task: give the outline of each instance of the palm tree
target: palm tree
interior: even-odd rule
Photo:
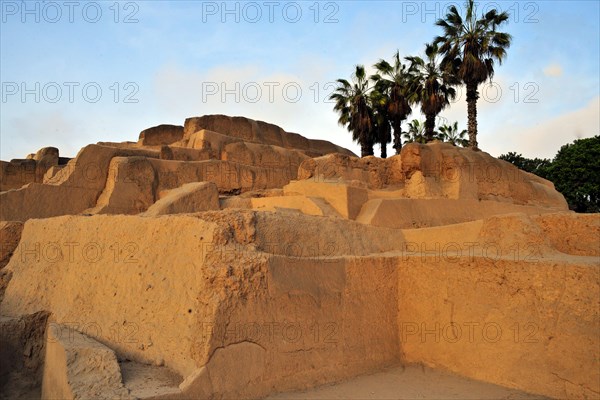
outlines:
[[[499,13],[494,8],[477,20],[474,0],[468,0],[466,4],[466,14],[464,18],[460,15],[455,6],[451,6],[445,19],[439,19],[435,24],[443,28],[444,32],[443,36],[437,36],[434,40],[435,44],[441,45],[439,49],[443,57],[442,63],[445,68],[453,72],[466,87],[467,93],[469,146],[478,149],[477,136],[477,111],[476,104],[479,97],[478,88],[480,84],[493,77],[495,59],[501,64],[511,43],[511,35],[496,31],[497,27],[508,20],[509,14],[505,12]]]
[[[449,105],[450,101],[456,97],[456,91],[450,86],[457,83],[455,78],[450,74],[442,70],[437,60],[438,50],[437,45],[433,44],[426,44],[425,54],[428,60],[426,61],[419,57],[406,57],[407,60],[411,62],[410,71],[412,78],[412,86],[415,93],[416,97],[421,105],[421,112],[426,116],[425,125],[425,138],[427,142],[434,140],[435,118],[441,111]]]
[[[467,133],[467,130],[458,131],[458,122],[453,122],[455,123],[451,125],[443,124],[439,129],[439,139],[452,144],[452,145],[457,146],[468,147],[469,141],[465,137]]]
[[[426,143],[425,132],[425,124],[417,119],[413,119],[408,125],[408,131],[403,134],[405,139],[406,143],[422,143],[422,144]]]
[[[339,113],[338,123],[343,126],[347,127],[348,131],[352,133],[353,140],[358,142],[361,147],[361,157],[373,155],[373,146],[375,141],[373,129],[373,112],[370,105],[369,93],[371,89],[366,75],[364,66],[358,64],[352,77],[352,84],[344,79],[337,79],[338,86],[335,91],[328,99],[335,101],[334,110]]]
[[[392,130],[388,113],[389,107],[389,98],[379,82],[370,93],[370,102],[373,112],[373,129],[376,143],[379,143],[381,147],[381,158],[387,158],[387,144],[391,142]]]
[[[396,154],[400,154],[402,144],[401,140],[402,136],[402,123],[412,112],[410,105],[411,101],[414,102],[414,95],[411,91],[410,78],[407,66],[402,63],[400,57],[398,50],[393,57],[393,65],[382,59],[374,65],[378,73],[370,78],[383,88],[382,89],[387,95],[389,99],[387,115],[388,114],[394,133],[394,147]]]

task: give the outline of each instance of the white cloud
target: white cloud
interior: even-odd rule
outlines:
[[[490,144],[489,152],[496,155],[510,151],[514,151],[528,157],[534,157],[553,158],[562,145],[569,143],[577,139],[590,137],[600,134],[600,97],[595,97],[585,106],[577,110],[566,113],[532,126],[508,126],[496,128],[493,136],[502,139]]]
[[[563,72],[563,68],[559,64],[555,63],[547,66],[543,71],[544,75],[548,76],[549,77],[558,77],[562,76]]]
[[[26,117],[15,117],[2,122],[2,159],[23,158],[30,153],[34,153],[41,148],[51,146],[59,148],[61,156],[74,156],[82,145],[86,145],[85,141],[90,139],[76,133],[81,133],[84,129],[81,121],[62,112],[42,112],[29,113]]]
[[[183,69],[177,66],[163,67],[155,76],[155,96],[160,102],[159,107],[168,111],[170,120],[174,118],[182,121],[188,117],[209,114],[222,114],[236,116],[242,116],[275,124],[290,132],[296,132],[307,137],[327,140],[357,152],[358,146],[352,142],[350,134],[343,128],[337,125],[337,116],[332,109],[333,105],[327,102],[327,97],[333,90],[328,79],[324,79],[323,70],[318,68],[306,69],[301,77],[294,74],[263,74],[258,66],[250,65],[233,66],[217,66],[207,71],[202,72]]]
[[[153,125],[164,123],[182,124],[187,117],[211,114],[239,115],[276,124],[288,131],[296,132],[310,138],[326,139],[360,154],[359,147],[344,128],[337,125],[337,116],[326,99],[332,89],[324,86],[334,77],[345,76],[334,71],[335,65],[327,62],[327,57],[323,57],[323,63],[313,68],[306,59],[302,59],[298,73],[269,73],[256,64],[218,65],[204,71],[189,69],[175,65],[164,66],[155,73],[153,85],[140,93],[140,103],[136,105],[108,104],[102,107],[93,106],[62,110],[52,109],[2,120],[2,134],[1,159],[23,157],[45,145],[57,145],[65,156],[74,156],[80,147],[100,140],[107,141],[136,140],[139,131]],[[553,157],[561,146],[578,138],[596,135],[600,132],[599,112],[600,102],[598,97],[581,109],[557,115],[548,115],[554,110],[563,108],[571,102],[567,99],[557,104],[543,100],[549,98],[546,86],[535,94],[536,103],[524,103],[525,96],[534,93],[522,82],[516,83],[512,80],[499,76],[494,84],[501,89],[501,96],[495,101],[496,89],[482,86],[480,90],[482,96],[478,104],[479,140],[481,148],[496,156],[509,151],[517,151],[528,157]],[[439,115],[449,122],[458,121],[460,129],[466,128],[466,104],[464,88],[456,102]],[[303,93],[296,103],[283,96],[295,97],[295,87],[299,87]],[[409,120],[422,118],[416,105]],[[261,91],[261,98],[253,103],[257,86]],[[223,94],[223,88],[235,91],[236,86],[239,93]],[[291,84],[286,95],[282,90],[286,84]],[[213,94],[205,93],[208,88],[218,91]],[[279,85],[269,87],[270,81]],[[388,154],[394,153],[389,145]],[[348,77],[352,69],[347,67]]]

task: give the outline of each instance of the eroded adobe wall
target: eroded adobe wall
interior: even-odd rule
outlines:
[[[398,262],[399,295],[398,322],[402,354],[406,362],[422,362],[431,367],[445,369],[476,379],[556,398],[588,399],[597,397],[600,390],[600,341],[598,334],[600,327],[600,280],[597,244],[590,242],[562,241],[558,244],[554,238],[566,226],[577,226],[572,235],[600,237],[599,219],[570,213],[537,216],[513,215],[445,227],[405,232],[407,246]],[[557,222],[551,229],[542,222],[550,220]]]
[[[26,159],[16,159],[9,162],[0,161],[0,191],[4,191],[12,189],[17,189],[27,184],[36,182],[43,183],[46,174],[48,170],[62,167],[69,160],[58,156],[59,152],[57,148],[51,147],[46,147],[39,150],[34,154],[30,154]]]
[[[111,158],[121,156],[141,156],[150,158],[159,156],[159,152],[150,150],[118,148],[94,145],[88,145],[82,149],[76,157],[44,184],[31,183],[22,188],[0,193],[0,220],[9,221],[24,221],[30,218],[44,218],[68,214],[78,214],[89,208],[94,207],[99,196],[105,186]]]
[[[142,362],[157,363],[162,361],[183,372],[189,372],[195,368],[196,362],[190,355],[196,329],[195,319],[212,320],[211,301],[201,302],[203,296],[210,298],[212,290],[205,279],[211,273],[204,268],[204,247],[212,242],[213,225],[192,217],[145,218],[118,216],[102,216],[86,217],[64,216],[50,219],[30,220],[25,223],[21,241],[6,269],[13,274],[0,307],[2,315],[16,315],[43,310],[51,311],[56,322],[69,325],[101,341],[125,356]]]
[[[364,255],[394,246],[390,237],[380,239],[373,229],[347,221],[332,221],[299,215],[290,221],[285,215],[248,212],[210,212],[194,215],[148,218],[133,216],[68,216],[26,221],[20,244],[7,267],[13,275],[0,308],[2,315],[17,315],[42,310],[51,312],[55,322],[82,332],[115,350],[120,355],[136,361],[169,366],[186,378],[184,394],[209,392],[228,397],[265,395],[275,390],[295,389],[344,378],[398,362],[398,329],[396,325],[397,281],[392,263],[388,260],[374,260]],[[328,225],[322,236],[315,237],[311,228],[318,221]],[[231,368],[241,360],[246,360],[245,372],[232,377]],[[273,247],[288,241],[295,247]],[[209,378],[199,372],[203,367]],[[345,255],[333,254],[334,249]]]
[[[121,371],[114,352],[105,346],[69,327],[51,322],[45,338],[46,343],[42,385],[41,398],[45,400],[57,399],[72,400],[85,398],[131,400],[135,399],[123,385]]]
[[[154,218],[135,216],[70,216],[26,221],[20,243],[6,268],[13,274],[0,308],[1,314],[16,316],[41,311],[51,312],[55,321],[89,335],[131,360],[170,367],[183,376],[182,397],[215,393],[224,397],[261,396],[274,391],[292,390],[341,379],[398,362],[421,362],[471,377],[550,396],[582,398],[595,395],[598,378],[598,306],[599,290],[597,257],[590,249],[594,243],[557,246],[546,222],[559,219],[578,228],[579,234],[599,232],[595,220],[568,222],[577,215],[539,216],[511,215],[445,227],[401,231],[372,227],[345,220],[311,216],[236,210]],[[231,371],[241,361],[248,367],[232,377]],[[455,325],[463,329],[457,341]]]
[[[155,146],[170,145],[183,139],[183,127],[174,125],[163,124],[145,130],[140,133],[138,143],[142,146]]]
[[[31,159],[25,160],[13,160],[9,162],[4,161],[0,161],[0,192],[19,188],[26,184],[31,183],[36,181],[36,161]]]
[[[392,260],[383,258],[342,257],[338,258],[293,258],[282,256],[270,257],[262,296],[254,294],[222,303],[216,319],[210,345],[214,352],[206,366],[211,382],[199,378],[197,384],[211,387],[211,391],[227,398],[259,397],[275,392],[301,389],[340,380],[395,364],[400,361],[399,355],[395,307],[397,292],[397,281]],[[241,363],[245,366],[237,375],[230,371]]]
[[[565,262],[547,261],[535,263],[500,260],[494,263],[480,258],[472,260],[462,257],[451,262],[434,260],[431,256],[423,260],[413,259],[403,263],[399,273],[400,291],[398,320],[402,353],[407,362],[422,362],[431,367],[451,370],[465,376],[556,398],[595,398],[599,391],[598,334],[598,266],[588,261],[575,261]]]
[[[48,316],[48,312],[38,312],[31,314],[12,317],[0,316],[0,323],[0,369],[0,391],[4,398],[15,398],[17,393],[26,398],[39,398],[39,389],[41,385],[45,358],[44,356],[46,347],[45,336]]]
[[[521,213],[533,215],[553,213],[557,210],[547,208],[514,204],[509,202],[502,202],[487,200],[463,199],[462,200],[441,198],[427,199],[392,198],[375,198],[364,203],[356,220],[362,223],[382,227],[406,229],[415,228],[426,228],[460,223],[479,220],[497,215],[504,215],[514,213]]]
[[[277,146],[289,149],[295,149],[303,151],[312,157],[333,153],[339,153],[349,155],[355,155],[346,149],[327,141],[308,139],[298,134],[286,132],[278,126],[261,121],[256,121],[242,117],[231,117],[223,115],[206,115],[201,117],[195,117],[186,119],[184,126],[184,138],[189,138],[195,133],[203,129],[221,133],[221,134],[234,137],[239,138],[247,142],[251,142]]]
[[[544,179],[520,170],[511,164],[495,158],[484,152],[456,147],[446,143],[435,142],[425,145],[412,143],[403,147],[401,155],[383,159],[373,157],[357,158],[336,154],[304,161],[299,167],[298,179],[310,179],[318,182],[331,183],[346,182],[367,187],[372,190],[395,189],[397,198],[427,199],[439,198],[448,199],[486,200],[553,209],[559,211],[568,209],[563,196],[555,190],[552,183]]]

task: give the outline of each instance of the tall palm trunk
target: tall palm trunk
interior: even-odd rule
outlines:
[[[360,144],[361,144],[361,157],[371,156],[374,155],[373,144],[368,141],[369,140],[363,139]]]
[[[427,116],[426,114],[425,129],[425,136],[426,142],[430,142],[433,141],[434,136],[435,122],[435,114],[428,114]]]
[[[382,142],[381,145],[381,158],[383,159],[387,158],[387,144]]]
[[[469,147],[475,150],[479,149],[478,148],[477,135],[477,109],[476,105],[479,97],[479,94],[477,90],[477,83],[471,82],[467,82],[467,94],[466,98],[468,107],[468,125]]]
[[[401,122],[399,123],[394,122],[393,131],[393,147],[395,150],[395,154],[398,155],[401,153],[402,143],[402,137]]]

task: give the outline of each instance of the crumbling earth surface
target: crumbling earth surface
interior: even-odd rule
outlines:
[[[10,398],[91,398],[156,399],[296,397],[358,395],[351,384],[313,392],[288,393],[382,371],[406,371],[360,378],[382,396],[433,396],[446,390],[458,398],[479,397],[568,398],[592,399],[600,397],[600,216],[574,214],[551,183],[482,152],[440,143],[405,145],[400,154],[387,159],[361,158],[329,142],[307,139],[268,123],[237,117],[213,115],[186,119],[184,126],[162,125],[142,131],[137,142],[101,143],[85,146],[74,159],[62,159],[54,147],[0,166],[0,335],[2,397]],[[420,392],[427,379],[443,383]]]

